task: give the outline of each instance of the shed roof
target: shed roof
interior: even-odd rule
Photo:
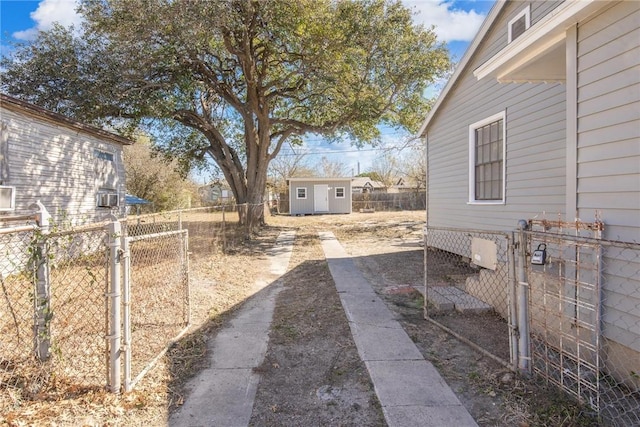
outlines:
[[[124,137],[97,127],[83,123],[27,102],[2,93],[0,93],[0,106],[9,110],[22,113],[64,126],[71,129],[84,132],[96,137],[108,140],[112,142],[124,145],[132,145],[133,141]]]
[[[349,182],[353,179],[350,177],[292,177],[287,179],[288,182],[311,181],[323,182],[326,181],[349,181]]]

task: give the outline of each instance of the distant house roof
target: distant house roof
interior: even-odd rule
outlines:
[[[360,188],[360,187],[364,188],[381,189],[385,188],[385,185],[379,181],[373,180],[368,177],[354,177],[352,180],[352,187],[356,188]]]
[[[0,93],[0,105],[9,110],[26,114],[76,130],[82,131],[96,137],[106,139],[112,142],[125,145],[132,145],[133,141],[124,137],[97,127],[80,122],[62,115],[5,94]]]
[[[151,202],[133,195],[127,194],[125,196],[125,204],[128,205],[135,205],[150,204]]]

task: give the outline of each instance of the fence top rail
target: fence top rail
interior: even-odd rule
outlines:
[[[33,231],[39,228],[34,223],[33,225],[29,225],[19,226],[14,227],[0,228],[0,235],[16,233],[28,231]]]
[[[177,216],[181,214],[185,214],[203,212],[211,212],[220,211],[229,207],[234,208],[238,205],[232,205],[209,206],[185,209],[157,212],[147,214],[139,215],[130,215],[123,219],[123,222],[134,221],[156,218],[158,217],[163,218]]]
[[[492,230],[470,229],[465,228],[445,227],[439,227],[426,225],[423,230],[425,234],[431,231],[440,231],[455,232],[465,234],[482,234],[493,235],[503,237],[510,240],[511,233],[499,231]]]
[[[0,225],[3,224],[11,222],[30,220],[31,221],[37,221],[38,217],[36,214],[25,214],[23,215],[9,215],[0,217]]]
[[[525,230],[524,232],[530,236],[540,239],[555,239],[575,242],[587,245],[602,246],[610,246],[621,247],[636,250],[640,250],[640,242],[630,242],[608,239],[601,239],[593,237],[577,236],[569,234],[558,233],[554,233],[543,231]]]
[[[161,232],[157,233],[140,235],[138,236],[131,236],[127,237],[128,242],[133,242],[141,240],[158,238],[180,234],[184,234],[188,235],[188,229],[184,229],[182,230],[178,230]]]

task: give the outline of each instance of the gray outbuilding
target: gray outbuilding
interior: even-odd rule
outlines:
[[[303,178],[289,178],[288,182],[289,188],[289,202],[291,215],[323,214],[350,214],[352,211],[352,178],[321,178],[305,177]]]

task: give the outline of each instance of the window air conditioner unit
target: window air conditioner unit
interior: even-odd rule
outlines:
[[[98,195],[98,207],[116,207],[119,205],[119,201],[118,194],[116,193],[102,193]]]
[[[15,210],[15,187],[9,186],[0,186],[0,211],[11,211]]]

